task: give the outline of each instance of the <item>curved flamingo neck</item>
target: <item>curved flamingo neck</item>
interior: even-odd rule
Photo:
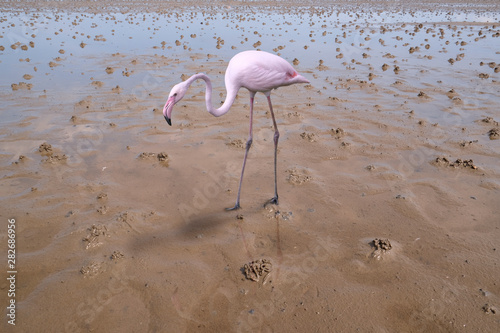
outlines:
[[[238,91],[238,89],[235,89],[230,83],[229,85],[226,79],[226,98],[222,106],[217,109],[214,108],[212,104],[212,86],[210,78],[206,75],[202,73],[199,73],[192,76],[186,80],[186,84],[189,86],[198,79],[201,79],[205,81],[206,87],[205,98],[207,111],[211,114],[217,117],[221,116],[227,113],[234,102]]]

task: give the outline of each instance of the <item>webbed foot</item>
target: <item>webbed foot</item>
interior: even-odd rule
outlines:
[[[274,197],[270,199],[264,204],[264,208],[268,205],[270,204],[279,205],[278,198],[276,195],[275,197]]]
[[[239,202],[237,202],[234,207],[227,208],[224,210],[229,211],[237,210],[241,208]]]

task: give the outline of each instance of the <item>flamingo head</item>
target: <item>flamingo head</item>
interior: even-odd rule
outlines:
[[[184,96],[186,92],[188,87],[186,83],[185,82],[181,82],[173,87],[170,92],[169,96],[163,109],[163,114],[168,124],[171,125],[171,115],[174,105],[180,101]]]

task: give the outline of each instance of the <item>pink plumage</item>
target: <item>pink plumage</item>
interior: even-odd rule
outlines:
[[[225,76],[226,89],[230,86],[238,89],[241,87],[245,88],[252,92],[261,92],[265,93],[277,88],[290,85],[296,83],[309,83],[309,81],[302,76],[298,74],[291,64],[279,56],[265,52],[259,51],[245,51],[236,55],[230,60]]]
[[[239,189],[235,206],[227,210],[231,210],[240,208],[240,202],[241,186],[248,153],[252,142],[253,103],[256,92],[263,92],[267,97],[275,131],[274,140],[275,151],[274,152],[275,196],[265,203],[278,204],[277,181],[277,169],[276,165],[279,134],[277,127],[270,97],[271,90],[297,83],[309,83],[309,81],[298,73],[286,60],[276,55],[262,51],[256,51],[252,50],[242,52],[235,55],[230,61],[225,73],[226,99],[221,107],[217,109],[214,108],[211,101],[212,93],[212,87],[211,82],[208,76],[202,73],[196,74],[192,76],[185,81],[173,86],[163,110],[163,114],[168,124],[171,125],[171,115],[173,106],[183,98],[187,90],[194,81],[198,79],[203,79],[206,84],[206,103],[207,111],[217,117],[223,115],[228,112],[235,99],[240,88],[246,88],[250,93],[250,131],[247,143],[239,185]]]

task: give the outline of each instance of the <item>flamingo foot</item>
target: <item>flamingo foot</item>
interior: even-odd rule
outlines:
[[[268,205],[270,204],[279,205],[278,198],[278,196],[276,196],[270,199],[264,204],[264,208]]]
[[[230,211],[237,210],[241,208],[239,202],[237,202],[234,207],[224,209],[227,211]]]

